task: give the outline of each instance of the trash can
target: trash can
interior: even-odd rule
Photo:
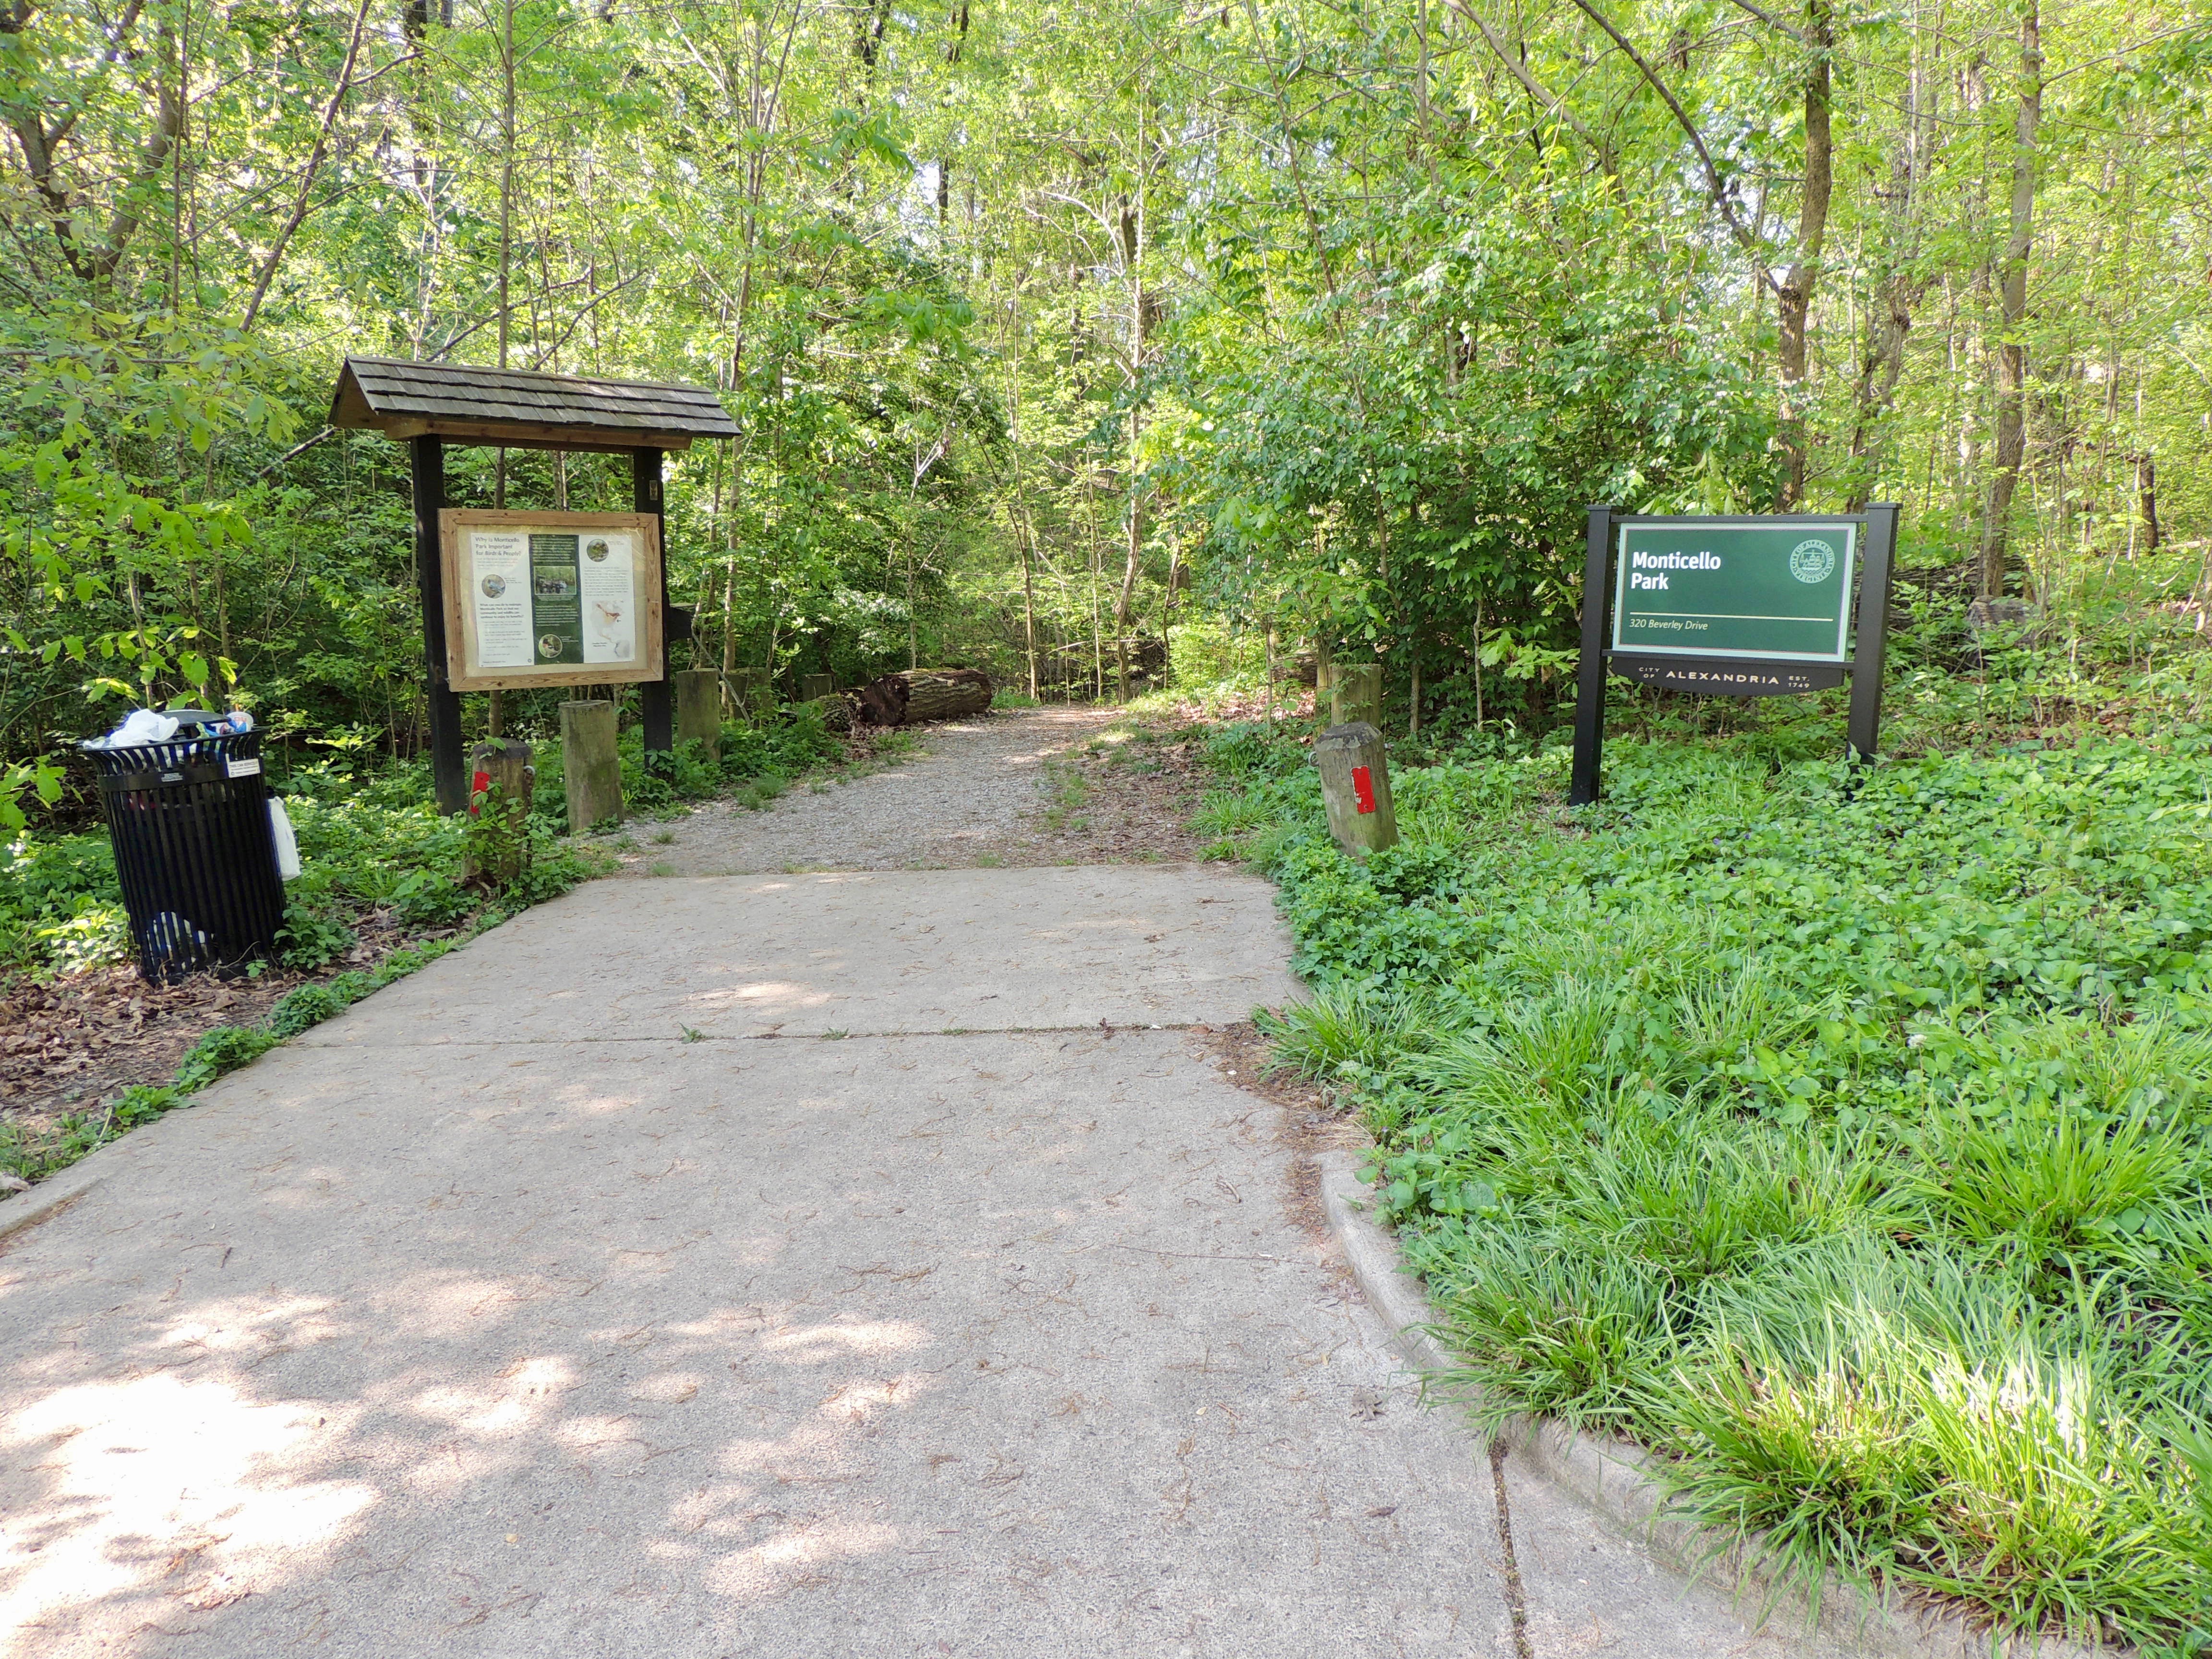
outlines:
[[[172,711],[180,727],[170,740],[129,746],[84,745],[96,766],[117,869],[143,978],[161,985],[197,969],[237,970],[251,959],[272,957],[285,909],[257,732],[215,732],[222,717],[201,711]]]

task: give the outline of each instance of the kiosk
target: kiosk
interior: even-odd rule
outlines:
[[[566,684],[640,684],[646,751],[666,754],[674,741],[666,645],[690,635],[690,614],[669,606],[663,550],[662,457],[701,438],[734,438],[738,429],[711,388],[357,356],[344,360],[329,416],[334,428],[374,429],[409,446],[417,580],[422,597],[435,799],[441,813],[465,812],[470,800],[459,702],[460,691]],[[627,514],[456,511],[445,505],[443,453],[447,441],[512,448],[629,454],[635,510]]]

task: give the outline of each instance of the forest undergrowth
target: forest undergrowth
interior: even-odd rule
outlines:
[[[1679,1510],[1737,1538],[1782,1577],[1953,1598],[1999,1625],[2199,1653],[2212,1630],[2212,738],[2197,655],[2111,661],[2100,679],[2049,641],[1993,653],[1967,673],[1928,665],[1892,684],[1893,757],[1856,775],[1840,758],[1841,696],[1734,705],[1617,690],[1601,803],[1566,809],[1567,738],[1447,724],[1393,747],[1401,845],[1359,866],[1328,841],[1307,748],[1316,721],[1226,724],[1209,750],[1221,782],[1199,817],[1214,856],[1245,858],[1278,881],[1311,1000],[1263,1017],[1282,1063],[1329,1083],[1373,1134],[1377,1209],[1428,1285],[1485,1425],[1531,1412],[1643,1443]]]

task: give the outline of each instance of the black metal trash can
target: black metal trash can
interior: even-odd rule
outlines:
[[[175,738],[163,743],[112,748],[86,746],[94,763],[142,978],[155,984],[170,982],[195,969],[236,970],[251,959],[272,957],[285,908],[260,758],[260,732],[217,733],[205,730],[222,717],[198,711],[170,711],[181,723]]]

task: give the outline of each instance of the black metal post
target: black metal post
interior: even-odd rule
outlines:
[[[1591,506],[1589,512],[1585,574],[1583,591],[1581,647],[1577,681],[1577,699],[1569,805],[1587,805],[1599,799],[1607,672],[1605,659],[1606,626],[1610,595],[1610,560],[1613,520],[1617,509],[1610,506]]]
[[[449,689],[446,613],[443,592],[440,512],[445,504],[442,439],[425,434],[410,440],[410,478],[415,528],[416,571],[422,611],[427,672],[426,684],[434,798],[439,812],[448,815],[466,811],[469,804],[459,695]]]
[[[655,447],[633,450],[634,511],[653,515],[658,521],[661,543],[659,599],[662,624],[658,678],[641,684],[641,704],[643,728],[643,747],[648,755],[671,753],[673,746],[673,719],[668,653],[670,610],[667,578],[668,557],[663,507],[662,452]]]
[[[1849,716],[1849,742],[1855,764],[1870,763],[1878,749],[1885,664],[1887,610],[1891,600],[1893,558],[1899,506],[1883,502],[1866,507],[1866,549],[1861,581]]]

